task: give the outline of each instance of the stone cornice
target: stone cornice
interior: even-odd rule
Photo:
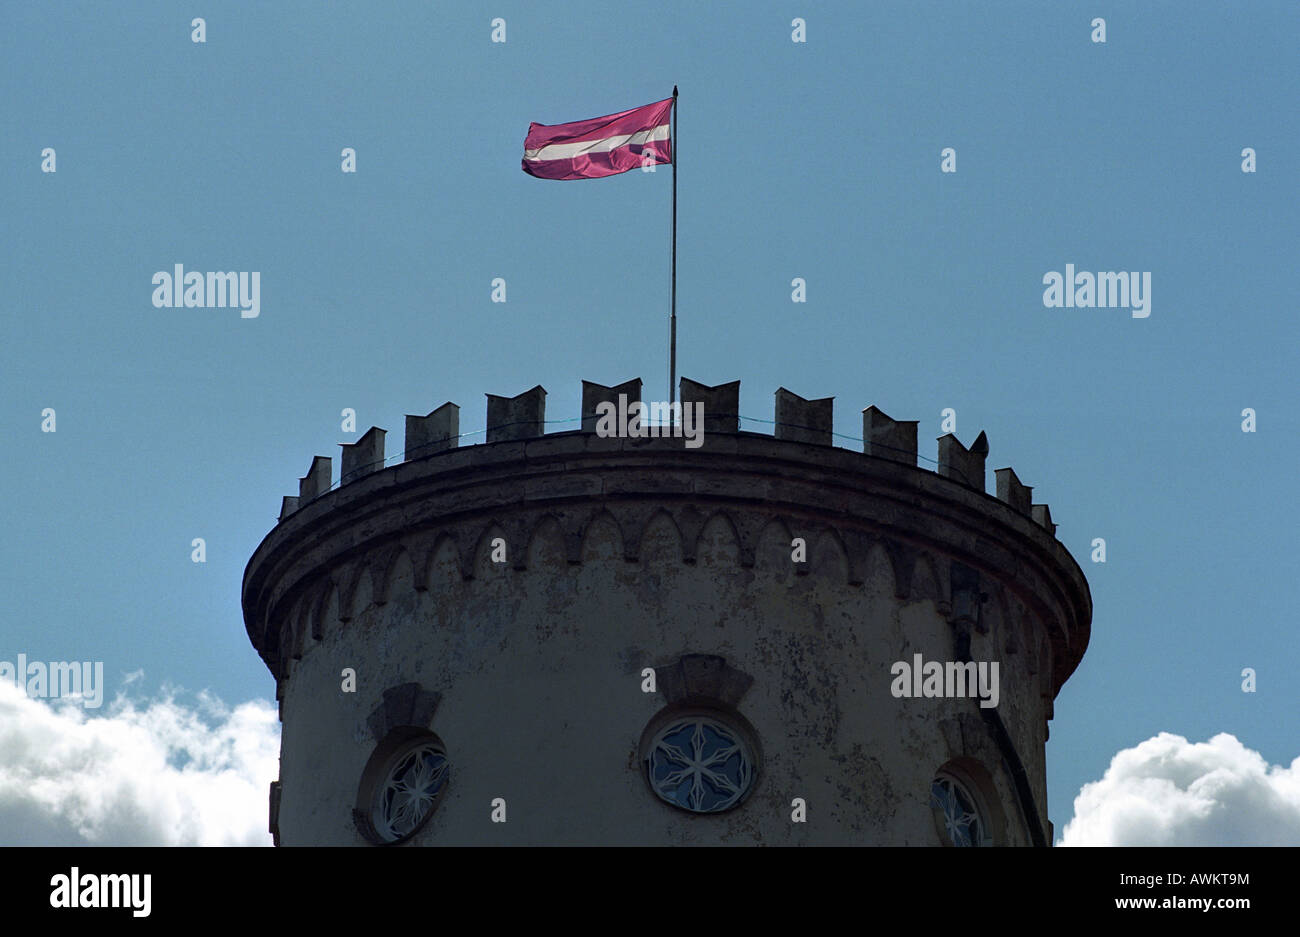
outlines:
[[[900,597],[906,594],[916,552],[947,556],[1000,584],[1050,629],[1053,696],[1077,666],[1089,640],[1092,604],[1086,579],[1075,560],[1047,528],[1005,502],[945,476],[893,460],[827,446],[751,433],[706,433],[701,449],[685,448],[681,439],[619,439],[575,431],[450,449],[367,474],[302,504],[265,537],[248,563],[243,581],[243,610],[249,637],[277,678],[283,672],[278,623],[297,600],[343,563],[395,554],[402,537],[458,530],[457,547],[472,558],[480,536],[495,524],[527,541],[547,515],[561,520],[571,562],[579,562],[582,533],[594,516],[609,512],[622,531],[625,556],[635,560],[645,522],[666,509],[682,535],[683,561],[692,563],[700,527],[715,512],[726,514],[736,532],[742,565],[752,565],[754,542],[765,523],[775,518],[832,533],[844,549],[852,582],[859,582],[867,551],[878,541],[891,548]],[[525,552],[513,546],[519,568]]]

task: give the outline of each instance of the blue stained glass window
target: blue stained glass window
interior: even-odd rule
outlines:
[[[953,845],[966,847],[987,845],[985,838],[985,826],[974,799],[961,785],[951,778],[941,776],[932,781],[931,796],[931,805],[942,814],[944,829]]]
[[[697,813],[721,812],[739,803],[749,791],[754,776],[752,755],[739,733],[718,720],[701,716],[690,716],[673,721],[655,736],[646,756],[646,770],[652,788],[659,797],[673,805]]]
[[[431,813],[449,777],[449,762],[438,745],[426,742],[406,752],[396,759],[377,795],[372,820],[376,832],[387,841],[400,840],[418,829]]]

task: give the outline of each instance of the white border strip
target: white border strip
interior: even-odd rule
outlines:
[[[562,160],[593,153],[607,152],[629,144],[639,144],[668,140],[670,125],[666,123],[654,128],[636,133],[574,143],[556,144],[549,144],[536,149],[524,151],[524,159],[534,161]]]

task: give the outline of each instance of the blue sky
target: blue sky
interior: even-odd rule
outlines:
[[[679,373],[710,384],[740,379],[742,414],[770,421],[775,388],[836,400],[836,432],[860,437],[862,407],[920,421],[921,455],[933,460],[942,408],[956,409],[959,439],[989,433],[991,469],[1010,464],[1046,503],[1089,580],[1095,605],[1091,648],[1058,699],[1048,752],[1050,812],[1059,832],[1083,783],[1100,777],[1116,752],[1165,731],[1199,741],[1225,731],[1275,764],[1300,756],[1299,656],[1290,596],[1297,578],[1296,266],[1300,7],[1293,3],[748,3],[236,4],[6,4],[0,14],[6,128],[0,139],[2,425],[11,446],[3,511],[7,606],[0,659],[104,660],[110,697],[137,670],[133,693],[174,685],[234,702],[273,697],[273,682],[246,639],[239,603],[242,568],[316,453],[339,458],[341,409],[389,430],[389,454],[400,451],[403,415],[459,402],[462,432],[483,428],[484,396],[547,387],[549,419],[577,417],[580,379],[612,384],[640,375],[653,397],[665,395],[670,171],[564,184],[533,179],[518,168],[527,125],[591,118],[679,93]],[[261,311],[153,308],[151,276],[180,262],[188,269],[261,271]],[[1044,308],[1042,276],[1065,268],[1152,272],[1152,311]],[[356,148],[358,173],[340,173],[341,148]],[[1107,563],[1089,562],[1091,538],[1107,539]],[[940,149],[955,147],[958,172],[940,173]],[[207,43],[190,42],[191,17],[206,18]],[[490,303],[492,278],[506,278],[508,303]],[[1257,668],[1258,693],[1241,693],[1242,668]],[[507,42],[489,42],[491,18],[506,18]],[[1106,17],[1107,43],[1089,41],[1094,16]],[[806,278],[808,302],[790,302],[792,278]],[[57,173],[40,172],[42,148],[56,148]],[[207,563],[190,562],[192,538],[206,539]],[[57,433],[39,431],[44,407],[56,408]],[[793,17],[807,20],[807,43],[790,41]],[[1257,150],[1258,172],[1241,172],[1242,148]],[[1257,410],[1258,433],[1240,431],[1244,407]]]

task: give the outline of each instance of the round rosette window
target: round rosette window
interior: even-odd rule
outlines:
[[[425,824],[436,808],[449,780],[450,765],[441,742],[431,735],[423,735],[391,745],[382,746],[365,773],[363,784],[364,803],[359,808],[358,824],[366,838],[379,843],[395,843],[407,839]]]
[[[754,752],[745,729],[718,714],[677,715],[653,734],[645,748],[645,768],[649,785],[658,797],[676,807],[695,813],[716,813],[728,810],[742,802],[751,790],[756,775]]]
[[[951,776],[941,775],[933,780],[931,790],[931,806],[936,816],[936,824],[951,845],[965,847],[990,845],[987,833],[987,825],[977,798],[966,786]]]

